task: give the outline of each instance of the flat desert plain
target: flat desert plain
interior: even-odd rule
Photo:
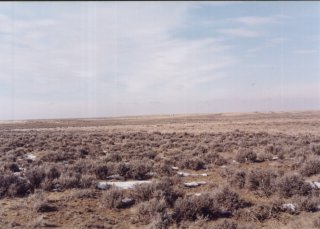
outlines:
[[[320,228],[320,112],[316,111],[306,112],[272,112],[147,116],[112,118],[9,121],[0,121],[0,228],[189,228],[245,229],[256,228]]]

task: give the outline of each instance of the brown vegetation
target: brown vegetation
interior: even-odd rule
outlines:
[[[128,225],[140,228],[221,228],[230,229],[259,228],[276,219],[280,224],[285,217],[306,214],[311,217],[314,228],[319,228],[319,219],[312,216],[320,212],[320,189],[313,182],[320,182],[319,135],[299,135],[258,131],[252,132],[236,130],[221,132],[209,132],[115,131],[73,131],[49,129],[39,130],[8,130],[0,133],[0,198],[3,208],[0,217],[0,227],[7,228],[15,227],[28,228],[52,225],[68,228],[128,228]],[[128,189],[121,189],[108,185],[104,188],[98,188],[99,182],[122,181],[151,181]],[[190,188],[183,184],[195,181],[204,183]],[[12,220],[13,211],[25,216]],[[74,216],[82,220],[75,221]]]

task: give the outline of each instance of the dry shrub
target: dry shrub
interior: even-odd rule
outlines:
[[[106,156],[105,161],[108,162],[121,162],[122,160],[122,156],[118,153],[110,153]]]
[[[197,157],[192,157],[194,158],[187,158],[181,161],[180,166],[181,168],[186,169],[196,170],[196,171],[198,170],[205,169],[205,162],[201,159]]]
[[[20,170],[19,166],[17,165],[19,164],[14,163],[11,163],[7,164],[4,166],[5,170],[8,170],[12,172],[19,172]]]
[[[183,192],[176,187],[174,187],[174,183],[173,179],[166,178],[156,182],[154,182],[150,184],[144,184],[137,186],[133,191],[132,189],[132,194],[138,202],[139,201],[146,201],[155,198],[159,200],[161,199],[165,200],[167,204],[171,207],[175,204],[174,203],[178,198],[183,196]]]
[[[313,224],[315,228],[320,228],[320,217],[319,217],[313,221]]]
[[[107,177],[107,176],[111,175],[107,172],[109,172],[108,166],[105,164],[101,164],[97,165],[94,169],[94,172],[96,176],[97,179],[106,179]]]
[[[238,227],[238,225],[234,222],[230,220],[224,220],[223,223],[216,225],[218,226],[214,228],[218,229],[237,229]]]
[[[313,157],[304,163],[303,167],[301,169],[301,174],[304,176],[309,176],[313,175],[318,174],[320,173],[320,157]]]
[[[179,222],[183,220],[195,220],[200,217],[205,217],[209,219],[212,219],[218,216],[220,213],[219,205],[213,196],[208,194],[204,194],[200,196],[191,196],[183,198],[178,198],[174,205],[173,212],[173,219],[177,222]]]
[[[42,191],[38,191],[31,196],[30,197],[31,203],[34,211],[39,213],[40,212],[42,213],[46,212],[50,212],[57,211],[58,209],[57,207],[51,204],[45,196],[44,192]]]
[[[154,151],[148,151],[143,155],[152,160],[156,158],[155,157],[157,156],[157,153]]]
[[[216,201],[220,209],[226,212],[230,212],[231,213],[240,208],[247,206],[250,203],[247,203],[240,198],[239,194],[232,190],[227,187],[223,187],[223,188],[219,190],[214,194],[214,198]]]
[[[281,211],[282,211],[280,206],[284,203],[282,201],[281,204],[273,203],[273,201],[272,200],[271,204],[259,204],[252,206],[249,208],[242,208],[237,210],[234,214],[236,220],[243,220],[249,222],[255,221],[264,222],[264,221],[278,216]],[[254,228],[250,225],[243,225],[243,226],[239,228]]]
[[[157,200],[159,199],[154,198],[146,202],[141,203],[138,207],[138,215],[137,215],[140,222],[145,223],[149,223],[154,220],[154,217],[159,214],[160,214],[160,218],[163,215],[168,207],[168,206],[165,200],[163,199]]]
[[[257,157],[256,161],[262,162],[264,161],[271,160],[273,156],[271,153],[259,153],[258,155],[257,153]]]
[[[297,174],[286,174],[278,180],[277,185],[279,192],[282,197],[288,198],[294,196],[294,195],[305,196],[309,195],[311,193],[312,189],[311,185],[305,182],[302,176]]]
[[[46,178],[50,180],[56,179],[60,177],[61,175],[60,169],[56,166],[52,166],[54,167],[49,168],[47,172],[46,173]]]
[[[51,162],[56,162],[54,163],[61,162],[76,159],[80,158],[78,154],[75,152],[55,151],[51,151],[49,152],[41,158],[42,161]]]
[[[199,144],[192,152],[193,155],[195,156],[207,153],[208,152],[208,148],[204,145]]]
[[[95,199],[97,196],[97,194],[94,189],[79,189],[81,190],[77,190],[72,193],[72,198],[79,199]]]
[[[319,144],[314,143],[310,145],[310,149],[311,149],[313,153],[320,156],[320,144],[318,143]]]
[[[124,207],[122,200],[125,198],[124,191],[116,188],[112,188],[103,193],[102,200],[104,206],[108,208],[114,208],[119,209]]]
[[[271,195],[275,190],[275,183],[277,175],[276,173],[270,170],[251,170],[247,177],[247,185],[249,189],[249,190],[254,191],[258,194],[261,194],[267,196],[267,197]]]
[[[115,174],[119,174],[119,175],[124,177],[128,177],[128,172],[129,174],[130,169],[129,165],[123,162],[122,162],[117,164],[111,163],[113,164],[109,163],[108,164],[108,168],[110,168],[111,167]]]
[[[172,165],[169,165],[171,164],[164,162],[166,161],[163,161],[159,162],[154,165],[154,169],[156,173],[160,176],[173,176],[176,172],[172,169]]]
[[[169,215],[165,210],[164,212],[156,213],[153,217],[151,224],[150,224],[145,228],[148,229],[168,229],[172,221],[171,215]]]
[[[22,197],[27,195],[31,193],[34,189],[33,187],[28,180],[11,174],[3,174],[5,175],[0,175],[0,198],[8,196],[9,197]]]
[[[273,217],[274,211],[273,213],[273,208],[271,206],[263,204],[259,204],[257,205],[252,207],[251,212],[254,219],[259,221],[262,222]]]
[[[43,203],[39,203],[39,205],[37,207],[37,212],[50,212],[57,211],[58,209],[57,207],[47,202],[41,202]]]
[[[239,227],[236,229],[255,229],[255,227],[254,226],[250,224],[246,224],[246,225],[237,226]]]
[[[135,198],[136,199],[139,201],[147,201],[155,197],[156,187],[155,183],[150,183],[152,184],[143,184],[136,186],[137,187],[133,190],[132,191]]]
[[[314,197],[295,196],[297,197],[293,198],[293,202],[297,204],[298,210],[303,211],[310,212],[314,212],[319,211],[320,198],[318,197],[312,196]]]
[[[130,169],[128,173],[127,174],[127,178],[130,178],[139,180],[143,180],[148,179],[151,177],[149,173],[151,172],[152,165],[149,160],[135,160],[137,161],[132,161],[130,164]]]
[[[62,191],[63,188],[62,187],[59,181],[59,179],[55,179],[51,180],[47,179],[41,184],[41,188],[46,191],[54,191],[52,190]]]
[[[228,164],[228,161],[223,157],[216,152],[210,152],[206,154],[203,157],[206,163],[213,164],[219,166],[225,165]]]
[[[123,162],[116,164],[107,163],[108,169],[112,170],[111,171],[110,174],[118,174],[123,177],[127,179],[132,179],[143,180],[148,179],[151,177],[150,173],[152,170],[152,163],[148,160],[134,160],[129,163],[125,163]]]
[[[243,149],[241,151],[240,149],[236,155],[235,160],[240,163],[255,162],[257,158],[257,154],[251,151],[252,150],[247,150]]]
[[[75,161],[75,163],[70,166],[68,166],[68,170],[72,172],[79,173],[79,174],[94,173],[95,166],[97,163],[96,161],[90,160],[78,159],[80,160]]]
[[[228,180],[228,181],[233,187],[240,188],[240,189],[244,188],[246,180],[246,172],[244,171],[237,171],[235,172],[234,172]]]
[[[42,167],[35,167],[26,172],[26,176],[29,180],[31,184],[34,188],[38,188],[40,185],[44,180],[46,176],[45,169]]]
[[[86,188],[90,188],[95,180],[94,177],[88,175],[84,175],[71,173],[68,173],[64,174],[55,182],[59,184],[62,189],[82,188],[84,189]]]

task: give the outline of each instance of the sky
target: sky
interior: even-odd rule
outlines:
[[[103,117],[158,114],[242,112],[316,110],[320,110],[320,2],[289,2],[276,1],[272,2],[0,2],[0,120]]]

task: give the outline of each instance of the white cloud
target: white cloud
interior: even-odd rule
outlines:
[[[0,45],[0,81],[9,83],[15,81],[14,90],[12,95],[16,97],[15,110],[20,113],[30,111],[17,108],[27,106],[27,97],[33,96],[30,100],[34,108],[32,115],[36,117],[35,113],[46,114],[40,107],[45,107],[44,102],[33,97],[42,97],[53,101],[56,108],[61,101],[61,109],[65,111],[69,95],[79,99],[70,101],[70,106],[74,109],[80,101],[86,98],[85,103],[94,111],[99,106],[104,108],[106,113],[120,101],[127,101],[131,103],[137,101],[144,103],[150,100],[162,101],[185,99],[189,96],[191,91],[201,93],[197,87],[218,78],[226,76],[224,70],[237,61],[230,51],[231,47],[225,44],[223,40],[218,40],[210,38],[202,38],[190,40],[172,36],[171,32],[185,23],[185,16],[191,4],[170,4],[170,8],[165,4],[135,3],[121,3],[89,4],[78,12],[66,13],[59,13],[52,19],[42,18],[22,21],[2,15],[1,20],[5,21],[7,25],[19,25],[14,27],[10,26],[1,29],[9,35]],[[20,101],[21,96],[26,98]]]
[[[222,17],[200,17],[194,14],[202,10],[208,12],[209,7],[220,7],[227,12],[227,8],[211,3],[165,3],[143,2],[84,2],[74,5],[65,3],[40,14],[36,11],[38,4],[42,5],[41,9],[45,11],[45,3],[35,3],[34,7],[29,7],[25,16],[21,3],[15,3],[16,16],[0,12],[0,119],[13,117],[43,117],[102,116],[150,113],[187,112],[210,109],[215,106],[206,104],[198,105],[199,101],[215,101],[215,99],[231,99],[226,106],[233,107],[242,95],[245,99],[259,95],[262,85],[255,86],[256,90],[247,90],[248,75],[267,81],[282,75],[276,66],[274,55],[269,58],[270,49],[287,41],[288,36],[293,42],[295,37],[264,27],[288,18],[278,15],[267,17],[244,17],[233,19]],[[316,50],[295,50],[299,53],[314,53]],[[258,57],[249,59],[243,58],[248,54]],[[207,23],[209,19],[212,23],[202,27],[197,25]],[[312,69],[310,78],[317,73]],[[259,38],[263,39],[242,39],[237,38]],[[211,31],[202,31],[211,27]],[[280,95],[276,93],[273,99]],[[283,34],[285,37],[276,37]]]
[[[229,29],[222,29],[218,31],[226,35],[238,37],[250,38],[251,37],[257,37],[262,35],[262,32],[256,30],[243,28],[233,28]]]
[[[282,37],[278,37],[271,39],[271,42],[275,44],[281,44],[287,41],[289,39]]]
[[[234,19],[235,22],[238,22],[245,25],[250,26],[264,25],[267,24],[274,23],[276,22],[276,18],[274,17],[266,17],[252,16],[248,16],[246,17],[239,17]]]
[[[298,49],[293,51],[296,53],[299,54],[313,54],[318,53],[318,50],[314,49]]]

